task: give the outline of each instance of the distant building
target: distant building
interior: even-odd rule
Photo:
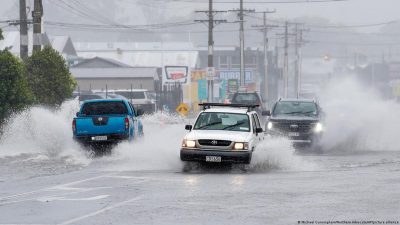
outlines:
[[[67,36],[49,36],[45,33],[42,33],[40,42],[44,45],[50,45],[64,57],[69,64],[72,64],[73,61],[77,59],[77,54],[75,48],[71,39]],[[19,32],[16,31],[4,32],[3,37],[4,35],[4,40],[0,41],[0,49],[9,48],[11,53],[17,56],[21,55],[20,54],[20,36]],[[32,32],[30,32],[28,37],[29,45],[28,43],[29,51],[29,55],[33,54],[32,53],[32,49],[33,43]]]
[[[128,65],[112,59],[97,57],[93,58],[84,60],[70,68],[70,72],[77,81],[78,85],[77,87],[80,91],[97,90],[104,90],[107,88],[108,90],[117,89],[147,89],[154,92],[156,83],[160,80],[160,69],[156,67],[132,67]]]
[[[69,65],[73,64],[78,58],[78,56],[72,41],[70,37],[66,36],[51,36],[49,37],[51,45],[51,46],[63,56],[67,61]]]
[[[79,57],[86,58],[101,57],[118,61],[133,67],[153,67],[161,68],[162,77],[161,81],[165,84],[169,82],[167,77],[168,69],[173,68],[184,68],[190,72],[191,68],[195,68],[198,57],[198,50],[194,48],[192,43],[188,42],[169,42],[165,43],[161,42],[116,42],[112,43],[104,42],[76,42],[75,44],[77,51]]]

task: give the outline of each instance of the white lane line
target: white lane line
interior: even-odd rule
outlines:
[[[0,201],[16,198],[27,195],[34,194],[45,191],[51,191],[52,189],[56,189],[60,187],[73,185],[76,184],[80,183],[97,179],[109,176],[111,175],[100,175],[102,176],[98,176],[81,180],[71,182],[63,184],[57,185],[52,186],[48,187],[33,191],[17,194],[6,196],[0,197]]]
[[[141,196],[137,196],[137,197],[124,201],[118,203],[104,208],[94,212],[78,217],[64,222],[57,225],[66,225],[70,224],[86,219],[90,217],[95,216],[104,212],[127,204],[131,202],[136,201],[142,198]]]

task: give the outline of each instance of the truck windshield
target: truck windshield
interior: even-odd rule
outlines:
[[[236,131],[249,132],[250,128],[249,117],[245,114],[224,113],[214,112],[205,112],[200,115],[195,124],[194,129],[201,130],[223,130]]]
[[[128,110],[126,106],[123,102],[119,101],[113,102],[114,101],[110,101],[108,102],[93,102],[85,103],[82,108],[82,111],[81,111],[83,115],[106,115],[127,114]]]
[[[284,102],[278,102],[275,107],[273,113],[273,115],[296,115],[313,116],[317,116],[317,108],[315,103],[311,102],[302,102],[290,101],[286,101]]]

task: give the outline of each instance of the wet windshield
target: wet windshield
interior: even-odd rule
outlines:
[[[223,130],[236,131],[249,132],[250,128],[249,117],[245,114],[223,113],[210,113],[206,112],[201,114],[197,120],[194,129],[201,130]]]
[[[82,114],[85,115],[110,115],[127,114],[128,110],[126,106],[123,102],[88,102],[90,103],[85,103],[82,108]]]
[[[316,104],[312,102],[304,102],[289,101],[285,102],[278,102],[275,107],[273,113],[274,116],[281,115],[294,115],[299,116],[297,115],[312,116],[317,116],[318,111],[317,110]]]

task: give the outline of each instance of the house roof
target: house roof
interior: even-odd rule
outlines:
[[[107,58],[97,57],[93,57],[95,58],[85,59],[72,67],[77,68],[91,68],[95,67],[100,68],[127,68],[132,67],[128,65],[113,59]]]
[[[69,36],[50,36],[50,40],[52,47],[60,53],[70,55],[77,56],[77,54],[74,46]]]
[[[71,40],[68,36],[49,36],[44,32],[41,36],[41,42],[46,45],[50,45],[57,51],[61,54],[69,55],[74,56],[78,56]],[[10,52],[16,55],[20,55],[20,36],[19,32],[15,31],[10,31],[6,32],[3,32],[4,40],[0,41],[0,49],[5,49],[3,48],[11,47]],[[32,32],[28,32],[28,39],[29,43],[28,45],[30,54],[32,51],[33,36]]]
[[[124,68],[71,68],[70,71],[72,75],[76,78],[86,79],[95,78],[147,78],[158,79],[157,68],[155,67],[126,67]]]
[[[164,43],[158,42],[138,43],[134,42],[117,42],[113,43],[93,42],[77,42],[75,45],[79,56],[85,58],[101,57],[102,58],[115,59],[131,66],[146,67],[158,67],[171,65],[182,66],[195,67],[198,56],[198,51],[194,48],[192,43],[180,42],[168,42]]]

